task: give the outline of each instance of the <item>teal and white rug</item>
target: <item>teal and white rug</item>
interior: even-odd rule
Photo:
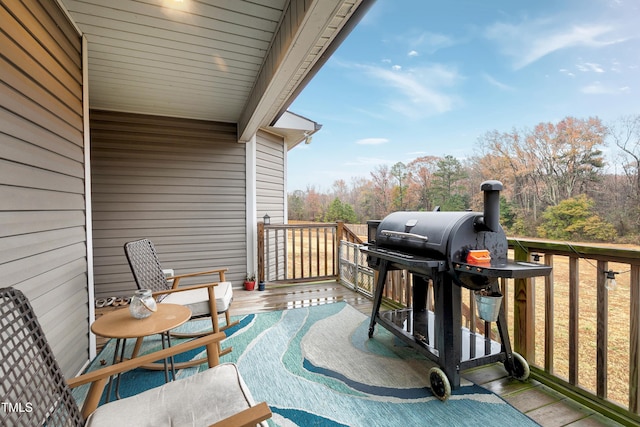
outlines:
[[[233,352],[220,358],[224,362],[235,362],[256,401],[267,401],[274,415],[269,421],[270,426],[403,426],[537,426],[534,422],[494,394],[469,382],[464,382],[460,388],[453,391],[448,401],[442,402],[432,395],[429,388],[428,371],[434,364],[412,349],[400,344],[391,333],[377,325],[373,339],[368,338],[369,318],[346,303],[337,303],[311,307],[241,316],[239,325],[226,332],[228,337],[222,347],[233,346]],[[160,384],[164,381],[164,373],[136,370],[123,376],[122,395],[126,396]],[[100,359],[111,360],[113,350],[111,341],[93,364],[98,366]],[[159,340],[147,337],[144,352],[159,348]],[[178,377],[191,375],[207,367],[180,370]],[[189,322],[189,328],[205,327],[207,322]],[[195,352],[186,358],[200,356]]]

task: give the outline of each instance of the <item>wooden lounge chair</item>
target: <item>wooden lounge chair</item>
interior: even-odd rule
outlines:
[[[29,302],[21,292],[12,288],[0,289],[0,392],[3,408],[0,412],[0,425],[20,427],[49,426],[111,426],[115,425],[156,426],[255,426],[271,416],[270,409],[265,402],[256,405],[234,363],[219,364],[218,342],[224,338],[224,333],[215,333],[172,347],[84,374],[66,381]],[[97,407],[104,388],[110,376],[125,372],[153,361],[196,348],[206,346],[209,369],[187,378],[172,382],[130,397]],[[69,388],[91,383],[88,394],[81,410],[76,404]]]
[[[233,296],[232,283],[225,280],[226,268],[178,275],[166,277],[152,242],[146,238],[125,243],[124,250],[138,289],[150,289],[159,303],[170,303],[184,305],[190,308],[192,313],[192,318],[210,317],[212,321],[212,328],[213,332],[223,331],[239,322],[231,322],[229,310]],[[212,275],[217,276],[218,281],[197,285],[179,287],[180,279]],[[191,334],[172,334],[173,336],[186,337],[192,337],[201,336],[209,331]],[[218,315],[224,313],[226,322],[225,327],[219,328]],[[199,362],[195,361],[178,367],[191,366]],[[231,348],[221,350],[221,355],[230,352]],[[135,355],[140,346],[141,339],[133,351]]]

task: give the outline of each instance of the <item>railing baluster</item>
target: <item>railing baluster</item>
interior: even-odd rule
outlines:
[[[507,320],[508,324],[510,305],[510,301],[508,288],[507,283],[507,279],[505,278],[500,278],[500,285],[501,293],[503,294],[503,298],[502,302],[503,306],[503,309],[505,313],[505,317]]]
[[[630,365],[629,376],[629,409],[632,413],[636,414],[640,413],[640,318],[640,264],[632,264],[630,274],[630,350],[629,361]]]
[[[329,240],[331,243],[330,247],[331,249],[332,257],[327,256],[327,261],[331,258],[332,268],[331,270],[333,275],[338,275],[338,271],[337,266],[339,262],[337,255],[336,247],[339,246],[342,234],[340,230],[344,229],[342,224],[338,223],[338,228],[331,228],[331,239]]]
[[[279,272],[280,264],[280,260],[279,245],[280,239],[279,235],[278,230],[276,230],[275,237],[275,281],[276,279],[277,281],[280,276]],[[266,281],[270,279],[265,279],[265,281]]]
[[[320,229],[316,227],[316,276],[320,276]]]
[[[292,279],[296,279],[297,277],[296,271],[297,265],[297,258],[296,254],[297,250],[296,245],[296,229],[291,229],[292,235],[292,244],[293,248],[292,252],[293,252],[292,262],[293,268],[293,272]]]
[[[569,382],[573,385],[578,384],[579,360],[579,258],[572,255],[569,259],[569,334],[568,338],[569,342]]]
[[[608,292],[605,286],[606,278],[604,272],[608,270],[608,262],[604,261],[597,261],[597,277],[596,281],[597,291],[597,335],[596,392],[599,398],[607,399],[608,349]]]
[[[288,254],[289,254],[289,230],[285,228],[284,235],[284,248],[283,257],[285,260],[285,264],[283,274],[284,272],[284,280],[290,279],[289,278],[289,272],[290,262]]]
[[[310,226],[307,230],[309,243],[308,244],[308,273],[307,277],[311,277],[313,272],[312,259],[313,251],[312,244],[312,229]]]
[[[468,319],[467,326],[470,332],[470,354],[473,358],[477,357],[476,340],[477,327],[476,310],[476,305],[474,293],[471,289],[467,292],[469,299],[469,314]]]
[[[545,370],[550,373],[554,373],[554,363],[553,359],[554,351],[554,294],[553,269],[551,273],[548,277],[545,277],[545,336],[544,340],[545,344],[544,354],[545,360]],[[544,264],[553,267],[553,256],[552,254],[545,255]]]
[[[325,255],[324,260],[324,272],[327,276],[329,271],[328,267],[328,263],[327,248],[328,248],[327,241],[327,228],[324,228],[323,233],[324,231],[324,251]],[[333,274],[336,275],[335,270],[334,268]]]
[[[269,277],[270,271],[271,273],[270,255],[271,251],[270,236],[270,232],[271,230],[267,228],[266,230],[265,228],[265,246],[264,244],[265,252],[265,260],[264,260],[266,268],[266,272],[265,277]],[[264,280],[266,278],[259,278],[260,281],[260,279]]]
[[[293,278],[304,278],[305,276],[305,263],[304,242],[304,229],[300,229],[300,257],[299,255],[300,261],[300,275]]]

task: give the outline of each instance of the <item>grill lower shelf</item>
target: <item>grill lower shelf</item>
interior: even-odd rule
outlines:
[[[394,268],[394,261],[382,258],[379,263],[378,275],[369,329],[369,337],[373,339],[376,323],[385,328],[406,344],[414,348],[439,366],[430,370],[430,381],[435,396],[442,400],[446,400],[451,390],[460,387],[460,372],[466,369],[496,362],[504,362],[506,370],[515,377],[524,379],[528,378],[528,366],[525,360],[518,355],[518,360],[522,362],[514,365],[515,355],[512,351],[506,323],[504,308],[500,308],[496,324],[501,343],[490,341],[490,323],[485,324],[485,335],[478,335],[462,327],[461,292],[463,284],[456,280],[452,274],[441,272],[437,266],[422,270],[429,276],[413,275],[412,303],[409,308],[398,310],[380,311],[381,304],[388,271]],[[430,282],[433,287],[433,305],[426,304]],[[496,280],[490,283],[492,289],[498,292],[498,284]],[[433,307],[433,312],[427,309]]]
[[[406,338],[413,341],[415,345],[427,350],[432,353],[435,357],[440,357],[437,348],[435,329],[436,321],[435,312],[428,310],[413,311],[410,307],[406,309],[390,310],[379,313],[379,320],[381,324],[393,325],[396,331],[403,334]],[[461,362],[471,361],[480,357],[499,355],[501,352],[501,343],[487,338],[483,335],[478,333],[473,333],[467,328],[461,327]]]

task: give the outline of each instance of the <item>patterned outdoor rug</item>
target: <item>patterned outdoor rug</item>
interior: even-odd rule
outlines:
[[[410,348],[402,345],[384,328],[377,326],[373,339],[368,338],[368,317],[344,302],[311,307],[241,316],[240,324],[227,332],[223,347],[233,346],[233,352],[222,357],[221,362],[236,362],[256,401],[266,401],[272,409],[273,417],[268,423],[273,426],[416,426],[420,425],[441,426],[533,426],[538,425],[491,392],[466,381],[445,403],[436,399],[429,390],[428,371],[433,364]],[[136,370],[123,376],[121,395],[127,396],[164,383],[164,373]],[[99,367],[99,359],[111,360],[114,344],[110,342],[89,369]],[[145,352],[159,347],[159,340],[147,338]],[[181,370],[178,377],[191,375],[207,366]],[[208,322],[189,322],[189,328],[204,327]],[[186,358],[199,356],[195,352]]]

